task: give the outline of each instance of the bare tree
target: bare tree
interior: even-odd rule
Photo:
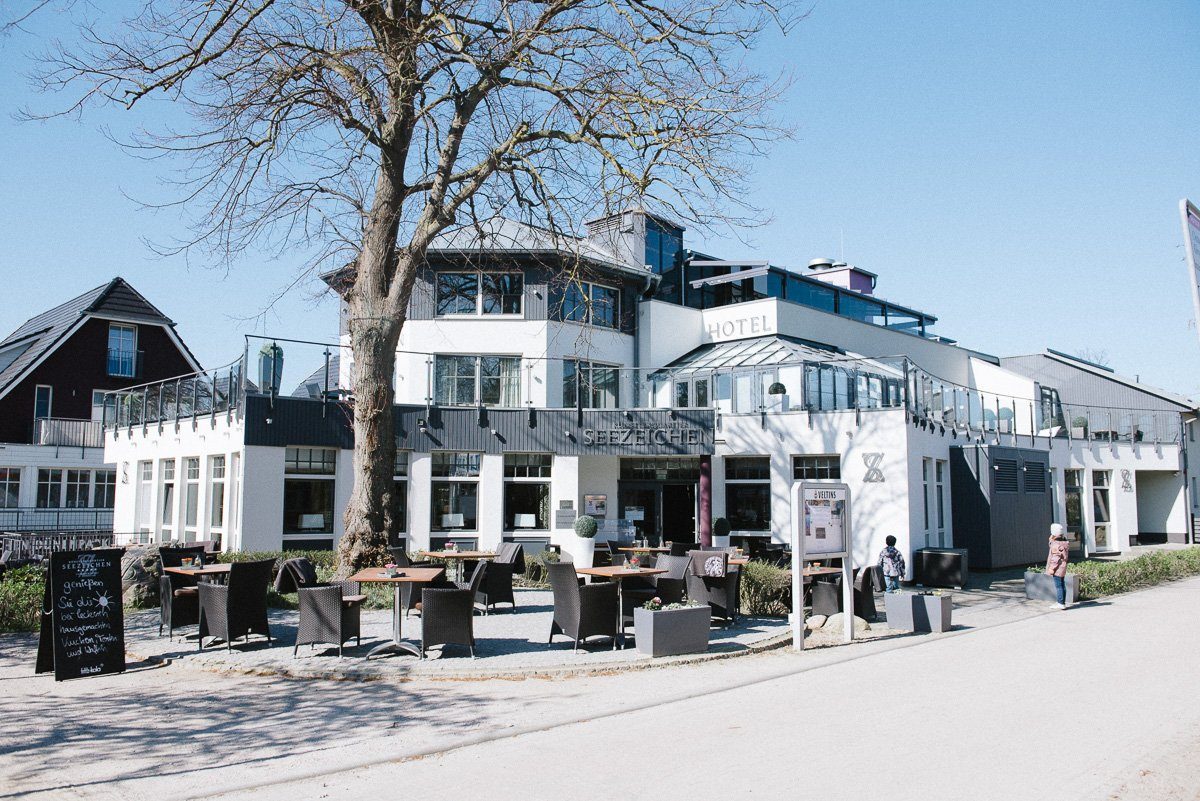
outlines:
[[[98,103],[134,109],[159,96],[185,105],[195,125],[190,130],[150,130],[130,144],[134,147],[188,158],[181,201],[195,212],[194,238],[176,245],[181,251],[204,246],[228,260],[264,243],[284,253],[315,246],[307,271],[350,264],[353,283],[345,289],[353,360],[355,478],[339,552],[343,570],[379,561],[390,526],[394,444],[392,373],[414,279],[433,238],[448,229],[504,215],[540,225],[553,237],[569,235],[585,217],[636,204],[700,226],[755,217],[744,201],[748,163],[779,131],[766,117],[782,83],[746,69],[740,57],[769,25],[785,29],[800,16],[766,0],[147,0],[137,15],[108,31],[94,24],[81,28],[82,44],[48,54],[40,79],[47,88],[69,92],[68,114]]]
[[[1082,360],[1103,367],[1110,367],[1110,358],[1107,350],[1102,348],[1085,347],[1080,349],[1076,352],[1076,356]]]

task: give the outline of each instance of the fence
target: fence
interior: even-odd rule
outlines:
[[[100,421],[60,418],[41,418],[35,421],[35,444],[42,445],[80,447],[103,447],[103,427]]]
[[[57,551],[84,550],[101,547],[111,547],[116,543],[112,531],[37,533],[0,533],[0,550],[9,553],[9,560],[16,563],[47,560],[50,554]]]
[[[0,531],[15,532],[90,532],[103,531],[111,532],[113,527],[113,508],[66,508],[16,507],[14,508],[0,508]]]

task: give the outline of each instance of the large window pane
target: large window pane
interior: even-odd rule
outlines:
[[[794,480],[840,480],[840,456],[836,455],[805,456],[793,456],[793,462]]]
[[[90,481],[91,477],[90,471],[84,470],[66,470],[65,501],[64,505],[68,508],[84,508],[88,506]]]
[[[475,378],[477,358],[473,356],[436,356],[435,361],[435,402],[440,405],[472,405],[476,404],[475,387]]]
[[[522,310],[523,286],[523,276],[519,273],[485,274],[482,277],[482,314],[521,314]]]
[[[770,531],[770,483],[733,483],[726,485],[726,516],[732,529],[750,531]]]
[[[437,288],[436,311],[438,315],[476,314],[479,290],[478,273],[438,273],[437,278]]]
[[[594,285],[591,287],[592,315],[592,321],[594,325],[612,328],[616,328],[618,324],[619,293],[616,289]]]
[[[290,447],[285,450],[285,472],[292,473],[334,475],[336,468],[336,449]]]
[[[335,481],[319,479],[284,479],[284,510],[283,531],[287,534],[296,534],[333,533],[334,496]]]
[[[36,503],[37,508],[58,508],[62,506],[62,499],[61,486],[63,474],[62,469],[39,469]]]
[[[19,505],[20,479],[21,472],[19,468],[0,468],[0,508],[15,508]]]
[[[527,529],[549,529],[549,510],[550,484],[543,482],[521,482],[511,481],[504,484],[504,529],[511,530],[518,528]],[[532,516],[518,518],[517,515]]]
[[[460,482],[434,481],[432,487],[431,528],[436,531],[461,530],[475,530],[477,526],[477,484],[473,482]]]
[[[481,402],[485,405],[516,407],[520,405],[520,358],[516,357],[481,356],[479,360],[480,370]]]

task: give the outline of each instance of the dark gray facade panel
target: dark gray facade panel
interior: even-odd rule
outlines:
[[[671,410],[584,410],[581,423],[575,409],[493,409],[396,406],[398,447],[415,451],[456,450],[488,453],[539,452],[570,456],[599,455],[636,456],[711,455],[714,449],[715,411],[702,409]],[[352,409],[346,404],[299,398],[248,396],[244,414],[246,444],[253,446],[299,446],[352,448]]]
[[[1035,564],[1045,559],[1049,529],[1053,519],[1051,482],[1043,480],[1044,492],[1027,491],[1027,472],[1031,470],[1047,470],[1050,455],[1044,450],[988,446],[958,446],[951,448],[951,491],[955,546],[969,549],[972,567],[995,568]],[[998,489],[997,468],[1001,459],[1015,463],[1017,472],[1016,492]]]
[[[1038,382],[1043,387],[1057,389],[1063,404],[1177,412],[1185,411],[1183,407],[1159,396],[1069,365],[1043,354],[1025,356],[1001,358],[1001,366],[1026,376]]]

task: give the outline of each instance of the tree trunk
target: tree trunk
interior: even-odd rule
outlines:
[[[396,530],[394,487],[395,449],[394,391],[392,383],[395,367],[395,355],[402,321],[366,313],[362,307],[375,305],[355,297],[350,302],[354,405],[353,424],[355,443],[353,464],[354,486],[344,517],[344,533],[339,544],[339,573],[346,575],[367,567],[381,566],[389,561],[389,533]]]

